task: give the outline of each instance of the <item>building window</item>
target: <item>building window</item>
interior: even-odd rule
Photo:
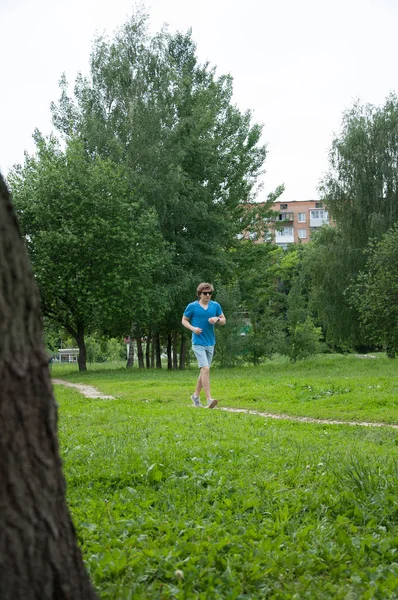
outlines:
[[[280,212],[278,218],[279,216],[279,221],[293,221],[294,215],[294,213],[292,212]]]
[[[321,202],[316,202],[315,204],[315,208],[323,208],[323,203]]]
[[[288,208],[288,204],[280,204],[280,209],[286,209]]]
[[[301,223],[305,223],[306,221],[306,214],[304,213],[298,213],[298,222]]]
[[[277,237],[285,237],[289,236],[292,237],[293,235],[293,227],[285,227],[280,230],[276,232]]]
[[[324,217],[324,210],[312,210],[311,213],[311,217],[314,219],[323,219]]]
[[[303,239],[305,239],[307,237],[307,233],[306,229],[299,229],[298,232],[298,238]]]

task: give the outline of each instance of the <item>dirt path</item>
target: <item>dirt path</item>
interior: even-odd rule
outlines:
[[[370,427],[389,427],[394,429],[398,429],[398,425],[381,423],[346,421],[319,419],[309,417],[289,416],[291,415],[269,413],[248,409],[222,407],[218,406],[215,410],[220,410],[228,412],[249,414],[271,419],[280,420],[286,420],[305,423],[310,423],[330,425],[329,424]],[[52,379],[53,383],[77,389],[80,393],[89,398],[115,399],[114,396],[102,394],[98,389],[90,385],[74,383],[59,379]]]
[[[110,395],[105,395],[93,386],[88,385],[84,384],[72,383],[64,380],[58,379],[52,379],[53,384],[63,385],[67,387],[75,388],[82,394],[86,397],[90,398],[111,399],[115,399],[115,397]]]
[[[273,414],[254,410],[223,407],[217,407],[220,410],[231,412],[251,414],[267,418],[281,420],[287,420],[306,423],[327,424],[372,427],[388,427],[398,429],[398,425],[384,423],[366,422],[358,422],[344,421],[320,419],[305,417],[293,416],[282,414]]]

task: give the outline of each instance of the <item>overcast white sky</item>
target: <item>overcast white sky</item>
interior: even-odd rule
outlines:
[[[358,98],[363,103],[382,104],[388,93],[398,90],[397,46],[398,0],[147,0],[145,4],[151,16],[151,28],[154,32],[167,22],[171,31],[192,28],[200,59],[216,64],[219,74],[230,73],[234,79],[234,100],[241,110],[253,109],[255,121],[264,124],[264,140],[268,145],[263,197],[281,183],[286,185],[284,201],[317,198],[317,186],[328,165],[328,153],[333,133],[339,131],[342,113]],[[132,14],[133,4],[128,0],[0,0],[0,59],[2,81],[0,99],[0,170],[5,174],[14,163],[23,162],[23,151],[33,152],[32,132],[37,126],[45,135],[51,132],[50,102],[59,97],[58,82],[62,71],[72,83],[78,71],[88,75],[88,63],[92,42],[96,33],[112,32]]]

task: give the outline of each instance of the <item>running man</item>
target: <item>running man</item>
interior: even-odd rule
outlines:
[[[200,372],[195,390],[191,397],[193,404],[197,407],[202,407],[200,400],[200,395],[202,387],[206,396],[207,408],[214,408],[219,402],[211,397],[210,386],[210,368],[214,353],[215,339],[214,326],[217,324],[222,325],[226,325],[226,319],[219,304],[211,299],[214,289],[212,285],[208,283],[200,283],[197,288],[197,294],[198,300],[189,304],[186,308],[182,320],[182,325],[192,332],[192,348],[197,359]]]

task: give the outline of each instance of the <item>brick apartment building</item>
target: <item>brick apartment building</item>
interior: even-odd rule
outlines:
[[[275,202],[272,209],[278,213],[277,223],[282,226],[272,233],[276,244],[284,248],[291,243],[306,243],[310,240],[312,232],[321,226],[329,223],[329,217],[328,212],[320,201],[309,200],[305,201]]]
[[[270,227],[264,234],[260,236],[254,232],[246,231],[241,237],[253,239],[259,242],[268,241],[271,239],[279,246],[286,249],[289,244],[294,243],[308,243],[311,237],[312,231],[329,222],[329,217],[328,212],[320,201],[310,200],[304,201],[292,201],[288,202],[278,201],[273,204],[273,210],[277,213],[276,222],[278,226],[276,229]]]

